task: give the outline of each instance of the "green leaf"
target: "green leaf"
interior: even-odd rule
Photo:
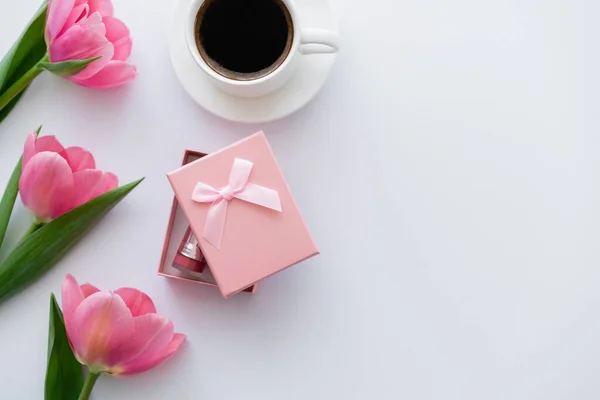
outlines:
[[[14,205],[18,194],[20,177],[21,177],[22,167],[22,158],[20,158],[12,173],[1,200],[0,201],[0,248],[2,244],[7,230]],[[42,126],[41,126],[36,130],[37,136],[41,132]]]
[[[63,315],[58,305],[54,294],[51,294],[50,309],[48,340],[48,354],[44,400],[77,400],[83,385],[83,370],[82,366],[75,357],[70,347],[64,323]]]
[[[47,7],[47,1],[44,1],[42,5],[36,13],[25,30],[0,62],[0,95],[14,84],[22,76],[46,56],[47,49],[44,37],[45,23]],[[19,101],[26,88],[25,88],[6,105],[0,110],[0,122],[2,122]]]
[[[54,63],[50,62],[43,62],[39,63],[39,67],[52,73],[64,77],[71,76],[76,74],[82,71],[92,62],[97,60],[102,57],[98,56],[98,57],[91,58],[83,60],[72,60]]]
[[[28,26],[23,32],[19,38],[0,62],[0,93],[17,81],[24,73],[30,69],[46,55],[46,46],[44,36],[45,23],[47,7],[47,1],[44,1],[42,5],[38,10],[31,20]]]
[[[22,241],[0,265],[0,302],[19,292],[39,278],[46,272],[90,229],[109,211],[137,186],[143,179],[138,180],[108,192],[80,206],[45,225]]]
[[[4,108],[0,109],[0,123],[4,120],[16,105],[20,99],[27,89],[28,88],[25,88],[10,101]]]
[[[22,166],[22,158],[20,158],[12,173],[1,200],[0,203],[0,248],[4,239],[6,232],[18,193],[18,189]]]

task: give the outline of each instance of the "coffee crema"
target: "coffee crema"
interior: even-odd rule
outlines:
[[[254,80],[270,74],[284,62],[290,51],[294,35],[293,24],[289,10],[281,0],[206,0],[200,8],[196,16],[194,30],[196,37],[196,45],[202,58],[215,71],[225,77],[236,80]]]

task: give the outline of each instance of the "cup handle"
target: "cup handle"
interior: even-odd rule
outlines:
[[[337,33],[321,29],[302,29],[301,45],[299,50],[301,54],[327,54],[336,53],[339,49],[339,37]]]

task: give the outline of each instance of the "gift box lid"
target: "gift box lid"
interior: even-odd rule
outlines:
[[[203,157],[172,172],[167,175],[179,203],[197,239],[223,297],[228,297],[275,273],[317,254],[318,250],[311,236],[265,136],[261,131],[221,150]]]

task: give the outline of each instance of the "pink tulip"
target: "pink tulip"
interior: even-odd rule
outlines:
[[[66,78],[82,86],[101,89],[120,86],[134,79],[137,73],[135,67],[125,62],[131,53],[132,43],[127,26],[121,21],[113,17],[113,8],[110,0],[50,0],[48,5],[45,35],[50,62],[58,62],[72,60],[83,60],[100,56],[101,58],[89,64],[84,70],[73,76]]]
[[[22,173],[19,184],[19,191],[23,202],[35,215],[38,222],[46,223],[104,193],[118,187],[118,178],[113,174],[95,169],[95,162],[92,154],[80,147],[72,147],[65,149],[54,136],[47,136],[38,138],[34,131],[28,137],[25,143],[22,164]]]
[[[73,276],[67,275],[62,287],[62,302],[65,325],[70,344],[77,359],[89,367],[91,374],[106,373],[123,376],[129,376],[141,373],[158,365],[176,353],[186,339],[185,335],[174,332],[172,321],[157,314],[152,300],[145,294],[137,289],[127,288],[118,289],[114,292],[100,290],[89,284],[79,285]]]

